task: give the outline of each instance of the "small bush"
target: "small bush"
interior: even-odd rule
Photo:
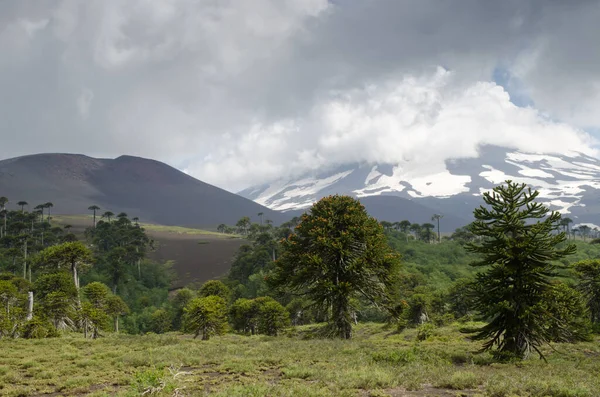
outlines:
[[[416,339],[419,341],[424,341],[428,339],[434,335],[435,329],[436,328],[433,324],[429,323],[425,323],[418,327],[418,329]]]
[[[132,386],[134,392],[135,392],[139,395],[152,395],[171,391],[174,389],[174,385],[169,380],[164,370],[152,369],[139,372],[135,374]]]
[[[168,332],[171,328],[172,321],[170,313],[164,309],[157,309],[152,313],[151,320],[151,331],[160,334]]]
[[[459,371],[461,372],[456,372],[447,380],[443,381],[438,384],[438,387],[456,390],[474,389],[481,383],[477,377],[473,372],[465,371]]]
[[[54,327],[49,323],[35,316],[33,319],[27,322],[23,325],[22,332],[22,337],[26,339],[41,339],[50,337],[54,337],[58,336],[58,333]]]
[[[412,362],[416,360],[416,356],[413,350],[395,350],[390,352],[378,352],[373,354],[372,358],[374,362],[381,363],[381,362],[390,364],[395,365],[404,365]]]

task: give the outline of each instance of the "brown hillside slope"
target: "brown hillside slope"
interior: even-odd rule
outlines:
[[[0,161],[0,196],[7,196],[10,201],[9,207],[15,208],[18,201],[26,201],[32,206],[51,201],[54,205],[53,214],[86,214],[90,205],[95,204],[102,208],[101,212],[109,210],[114,213],[125,212],[142,220],[160,224],[212,228],[221,223],[232,224],[242,217],[247,215],[257,220],[257,213],[263,212],[267,218],[279,223],[288,217],[242,197],[205,183],[161,162],[132,156],[122,156],[115,159],[98,159],[76,154],[38,154]]]

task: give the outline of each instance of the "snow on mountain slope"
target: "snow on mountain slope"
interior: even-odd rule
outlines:
[[[352,164],[292,180],[281,180],[271,184],[244,190],[240,194],[272,209],[283,211],[305,209],[320,198],[332,194],[347,194],[359,197],[393,195],[419,202],[435,210],[444,211],[469,218],[475,205],[481,204],[481,194],[508,179],[525,183],[540,191],[540,199],[554,209],[582,221],[600,223],[600,160],[578,153],[552,155],[517,152],[503,148],[487,146],[481,148],[479,158],[457,159],[440,162],[430,162],[425,165],[406,162],[393,165],[387,164]]]

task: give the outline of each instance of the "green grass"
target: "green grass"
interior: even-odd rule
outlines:
[[[31,396],[52,393],[56,395],[133,396],[141,395],[174,396],[381,396],[531,396],[570,397],[597,396],[600,389],[600,346],[598,341],[573,345],[555,345],[554,349],[544,348],[549,363],[533,358],[518,364],[495,364],[488,354],[476,354],[479,344],[467,340],[458,330],[458,325],[438,329],[425,341],[416,343],[416,330],[407,330],[399,335],[377,323],[357,326],[354,340],[349,341],[316,339],[309,326],[288,330],[285,336],[278,337],[227,335],[203,341],[176,334],[139,336],[111,335],[95,340],[84,340],[80,335],[67,335],[61,338],[42,340],[0,340],[0,396]]]

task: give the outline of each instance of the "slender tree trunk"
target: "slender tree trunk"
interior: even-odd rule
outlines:
[[[29,291],[28,294],[28,308],[27,321],[28,321],[32,320],[33,316],[33,309],[34,299],[34,295],[32,291]]]
[[[27,240],[25,240],[24,245],[24,255],[23,272],[24,272],[23,277],[25,279],[27,279]]]
[[[72,265],[71,268],[75,285],[77,290],[79,290],[79,281],[77,267],[76,265]]]
[[[96,210],[94,210],[93,214],[93,218],[94,228],[96,228]]]
[[[117,314],[114,319],[114,324],[115,332],[118,333],[119,331],[119,317]]]

